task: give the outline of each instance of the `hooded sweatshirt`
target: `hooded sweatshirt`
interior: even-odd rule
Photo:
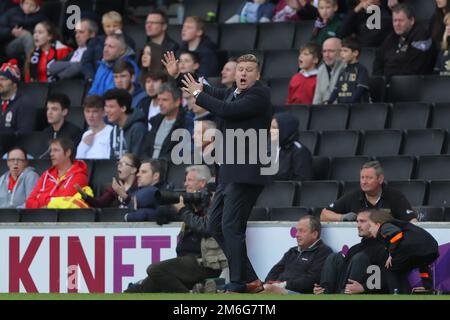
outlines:
[[[286,112],[284,113],[279,113],[274,115],[278,123],[279,133],[279,150],[277,158],[279,162],[279,169],[277,174],[275,177],[276,180],[311,180],[313,171],[312,168],[312,155],[308,148],[298,141],[299,134],[298,133],[299,121],[290,114]]]
[[[27,167],[19,176],[13,189],[11,192],[8,189],[10,175],[9,171],[4,174],[0,177],[0,208],[19,208],[25,206],[25,202],[35,186],[39,178],[39,176],[32,167]]]
[[[30,195],[26,201],[26,208],[40,208],[46,206],[50,202],[51,198],[56,197],[72,196],[79,192],[75,189],[74,185],[78,184],[82,188],[88,185],[88,171],[87,164],[83,161],[75,160],[72,166],[66,174],[58,179],[58,169],[54,166],[43,173]]]
[[[129,114],[127,119],[123,128],[121,128],[117,125],[114,125],[111,135],[111,159],[120,159],[124,153],[132,153],[139,157],[142,153],[142,146],[147,130],[147,119],[143,112],[139,109],[133,109],[131,113]]]

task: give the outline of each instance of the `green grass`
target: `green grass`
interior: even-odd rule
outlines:
[[[26,294],[0,294],[0,300],[312,300],[310,301],[319,300],[450,300],[450,295],[359,295],[322,295],[318,296],[312,295],[287,295],[287,296],[263,294]]]

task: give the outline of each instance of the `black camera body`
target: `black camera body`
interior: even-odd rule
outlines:
[[[166,205],[175,204],[180,201],[180,196],[182,196],[185,204],[193,205],[197,207],[206,208],[209,206],[211,195],[207,190],[200,190],[193,193],[184,192],[162,191],[156,195],[159,205]]]

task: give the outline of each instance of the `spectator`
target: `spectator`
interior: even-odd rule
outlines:
[[[274,22],[283,22],[305,20],[313,19],[317,18],[318,14],[317,8],[313,4],[314,1],[308,0],[280,0],[277,4],[274,10],[274,14],[272,20]]]
[[[408,275],[414,269],[418,267],[424,290],[431,293],[433,289],[433,279],[431,270],[429,267],[439,256],[439,250],[437,241],[425,230],[420,227],[408,222],[396,220],[387,212],[380,210],[370,212],[369,219],[370,231],[373,237],[375,237],[386,246],[389,255],[385,265],[388,270],[387,274],[388,278],[389,288],[391,294],[397,292],[401,294],[407,294],[411,292],[409,284]]]
[[[432,42],[432,39],[426,29],[416,22],[414,10],[408,4],[400,4],[392,8],[393,14],[393,24],[394,32],[389,35],[378,49],[373,66],[373,75],[382,75],[389,77],[396,75],[414,75],[427,74],[431,72],[435,62],[435,49]]]
[[[297,246],[289,249],[282,258],[269,272],[266,278],[264,288],[264,293],[286,294],[293,293],[312,293],[314,286],[319,280],[323,265],[325,260],[333,251],[321,240],[321,224],[318,218],[309,215],[301,217],[296,226],[297,232],[296,231]]]
[[[236,66],[237,66],[236,58],[230,58],[224,66],[221,72],[221,84],[227,88],[231,88],[235,81]]]
[[[272,18],[274,11],[274,5],[268,0],[248,0],[240,6],[236,14],[235,14],[224,22],[227,23],[261,23],[270,22]]]
[[[378,47],[392,31],[392,20],[390,12],[386,7],[381,4],[381,0],[359,0],[359,2],[354,9],[348,12],[343,21],[340,31],[341,37],[356,36],[362,47]],[[368,22],[373,13],[368,13],[367,8],[373,5],[379,7],[381,11],[380,24],[380,28],[369,28]]]
[[[77,149],[76,158],[79,159],[109,159],[111,154],[110,145],[111,145],[110,141],[112,129],[112,125],[107,125],[104,121],[105,114],[104,107],[104,101],[102,97],[94,95],[86,97],[83,103],[85,121],[89,128],[83,135]]]
[[[158,95],[158,99],[160,107],[160,114],[154,116],[151,120],[152,129],[146,134],[144,145],[144,151],[147,156],[156,159],[170,159],[172,148],[178,143],[175,141],[171,141],[171,134],[177,129],[187,129],[191,134],[193,130],[193,126],[192,119],[186,115],[186,113],[181,106],[181,93],[179,89],[174,87],[172,84],[167,83],[161,85]]]
[[[277,180],[295,180],[300,181],[307,180],[311,180],[313,175],[312,164],[312,157],[311,153],[307,147],[298,141],[299,135],[298,131],[299,125],[299,120],[286,112],[284,113],[276,113],[272,119],[271,128],[271,140],[274,141],[278,138],[279,147],[278,147],[276,160],[278,163],[278,172],[273,179]]]
[[[85,53],[82,58],[82,71],[85,79],[92,81],[94,78],[97,70],[99,66],[99,62],[104,58],[104,48],[106,44],[106,40],[109,36],[117,34],[123,35],[123,40],[124,46],[129,55],[131,55],[134,62],[135,47],[135,43],[133,39],[123,32],[122,16],[117,12],[111,11],[106,13],[102,17],[102,24],[105,35],[100,35],[90,39]]]
[[[340,58],[341,46],[341,40],[338,38],[330,38],[324,41],[322,50],[323,62],[319,67],[317,76],[316,87],[314,94],[313,104],[323,104],[329,99],[335,87],[341,72],[345,67],[345,65]]]
[[[199,106],[195,103],[195,98],[191,95],[185,92],[182,93],[185,104],[184,108],[188,113],[192,113],[193,115],[193,119],[194,121],[207,120],[211,120],[213,121],[217,118],[213,115],[207,110]]]
[[[136,75],[134,70],[134,66],[128,61],[123,60],[118,62],[114,65],[113,72],[115,88],[124,89],[128,91],[132,97],[132,109],[136,108],[142,99],[146,96],[146,92],[142,89],[136,80]]]
[[[341,26],[341,22],[340,18],[337,14],[338,7],[337,0],[319,0],[318,10],[319,16],[315,22],[314,28],[312,32],[312,40],[319,45],[322,46],[324,41],[329,38],[334,37],[339,37],[339,30]]]
[[[370,210],[365,210],[358,213],[356,221],[357,223],[358,236],[362,238],[361,242],[351,247],[346,253],[340,252],[331,254],[325,261],[322,271],[320,285],[315,283],[314,290],[314,294],[338,294],[343,293],[347,294],[378,293],[387,293],[387,282],[384,265],[388,256],[383,245],[376,240],[371,234],[369,228],[369,220]],[[380,288],[376,289],[371,289],[367,288],[368,272],[368,266],[376,266],[380,267],[381,273]]]
[[[50,147],[50,155],[52,167],[43,173],[33,190],[26,201],[26,208],[39,208],[46,207],[53,197],[59,197],[72,196],[77,193],[76,184],[82,188],[88,185],[88,169],[85,161],[75,160],[75,147],[72,141],[64,137],[58,138],[52,141]]]
[[[20,70],[15,59],[3,64],[0,69],[0,103],[1,108],[0,119],[0,132],[28,133],[34,130],[35,126],[35,113],[33,103],[29,97],[18,92],[18,85],[20,81]]]
[[[435,68],[436,73],[438,73],[443,76],[450,76],[450,59],[449,50],[450,28],[450,13],[447,13],[444,18],[444,23],[446,26],[446,28],[442,38],[441,45],[441,49],[438,56],[437,62]]]
[[[29,166],[27,158],[27,153],[22,147],[13,147],[8,153],[6,162],[9,170],[0,177],[0,208],[24,208],[26,200],[35,186],[40,176],[34,171],[34,168]]]
[[[446,0],[436,0],[436,7],[434,15],[431,18],[429,22],[429,29],[431,33],[431,36],[435,45],[436,45],[438,49],[441,49],[439,45],[446,30],[446,26],[444,22],[444,18],[446,14],[450,12],[450,1]]]
[[[44,14],[39,10],[43,0],[20,0],[20,6],[11,8],[2,15],[0,15],[0,45],[4,50],[8,58],[23,58],[33,50],[33,36],[32,34],[37,23],[44,21],[46,18]],[[3,5],[9,1],[1,1]]]
[[[47,21],[39,22],[35,27],[33,36],[34,44],[34,49],[27,58],[24,69],[25,71],[25,82],[54,82],[56,79],[49,72],[49,66],[54,62],[62,60],[70,54],[74,50],[59,41],[60,37],[56,28],[51,22]]]
[[[70,107],[70,99],[64,94],[53,94],[48,98],[47,103],[47,122],[50,125],[43,130],[43,136],[49,141],[61,137],[65,137],[71,140],[76,146],[81,142],[82,131],[79,127],[68,121],[66,119],[69,113]],[[75,151],[73,156],[75,159]]]
[[[133,65],[135,75],[139,75],[139,70],[134,60],[132,51],[128,48],[123,35],[118,34],[114,34],[106,37],[103,53],[103,59],[101,60],[97,69],[93,83],[87,95],[94,95],[92,94],[102,95],[110,89],[114,88],[114,81],[113,70],[115,65],[120,61],[126,61]]]
[[[157,72],[161,72],[165,71],[164,67],[161,61],[163,58],[163,50],[162,46],[152,42],[148,42],[144,47],[140,61],[141,63],[141,72],[147,72],[152,71]]]
[[[204,204],[200,205],[185,204],[181,197],[180,203],[173,205],[178,216],[183,220],[183,225],[179,235],[179,241],[176,248],[177,257],[175,258],[151,264],[147,269],[148,276],[144,279],[136,283],[131,283],[125,291],[129,293],[152,292],[188,293],[195,284],[208,278],[218,277],[223,269],[227,267],[225,255],[219,246],[207,231],[208,210]],[[204,166],[188,166],[185,182],[186,192],[191,193],[206,190],[206,185],[211,177],[208,167]]]
[[[132,99],[130,94],[125,89],[111,89],[106,92],[104,96],[105,104],[105,111],[108,121],[113,124],[113,129],[111,133],[111,159],[119,159],[126,153],[132,153],[139,157],[142,153],[142,146],[147,129],[146,120],[145,116],[140,109],[131,109],[131,103]]]
[[[99,197],[92,197],[83,192],[80,188],[78,190],[82,196],[83,200],[92,207],[97,208],[104,208],[113,207],[124,208],[131,207],[130,203],[133,195],[134,195],[138,188],[136,175],[140,166],[140,159],[131,153],[125,153],[119,160],[117,163],[117,171],[115,175],[112,179],[112,184],[105,189]]]
[[[342,43],[341,54],[341,59],[346,65],[345,69],[342,70],[339,76],[335,87],[328,101],[330,104],[335,102],[340,103],[355,103],[370,102],[369,84],[369,74],[366,68],[358,61],[361,51],[361,47],[356,38],[346,38]]]
[[[321,47],[314,43],[309,43],[300,49],[298,60],[298,64],[300,71],[292,77],[289,84],[288,93],[287,104],[312,104],[316,86],[317,74],[317,67],[321,60]]]
[[[360,190],[356,190],[346,194],[321,211],[321,221],[356,221],[357,212],[369,209],[389,209],[395,218],[402,220],[417,222],[417,214],[413,211],[409,202],[402,193],[383,184],[384,180],[384,176],[383,169],[378,161],[371,161],[364,164],[360,171]]]
[[[85,53],[87,49],[87,44],[90,39],[96,37],[98,31],[98,27],[95,21],[88,19],[83,19],[75,25],[75,38],[78,48],[69,55],[62,61],[56,61],[49,66],[49,74],[56,79],[62,79],[73,78],[82,75],[82,58]]]
[[[150,41],[157,44],[162,46],[164,52],[171,51],[178,52],[180,46],[176,42],[167,35],[167,31],[169,20],[167,15],[164,11],[156,10],[149,13],[146,20],[145,27],[146,34]]]
[[[194,140],[194,153],[197,153],[198,156],[193,158],[194,163],[199,163],[195,161],[198,159],[203,161],[201,163],[210,164],[216,159],[214,157],[216,152],[214,143],[215,135],[217,128],[216,122],[209,120],[196,120],[194,123],[193,142]]]
[[[184,22],[181,37],[183,42],[181,46],[181,51],[190,51],[194,52],[199,56],[200,66],[197,72],[199,76],[216,76],[218,72],[217,66],[219,65],[216,50],[217,52],[217,47],[205,33],[205,24],[201,18],[193,16],[194,17],[187,17]]]
[[[19,6],[18,5],[17,0],[13,1],[4,1],[0,2],[0,18],[5,13],[11,8]]]
[[[167,74],[160,71],[150,71],[142,74],[142,85],[144,86],[147,96],[142,99],[139,104],[138,107],[145,115],[148,122],[148,131],[150,131],[152,127],[150,120],[152,118],[160,113],[159,103],[157,98],[157,94],[162,83],[166,83],[168,79]]]

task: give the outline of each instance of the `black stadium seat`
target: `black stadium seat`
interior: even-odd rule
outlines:
[[[295,37],[294,42],[294,47],[295,49],[299,49],[310,41],[312,36],[312,32],[314,25],[314,21],[303,20],[301,21],[296,23]]]
[[[418,161],[418,164],[416,172],[415,179],[434,180],[450,180],[450,155],[441,155],[439,156],[421,156]]]
[[[299,127],[298,129],[302,131],[307,130],[308,126],[310,113],[310,109],[311,107],[307,105],[285,105],[281,106],[275,106],[274,109],[274,113],[283,112],[288,112],[299,121]]]
[[[308,148],[312,155],[315,155],[316,146],[318,141],[319,133],[314,131],[300,131],[299,134],[299,138],[300,142]]]
[[[388,104],[378,103],[371,104],[355,104],[350,107],[350,114],[348,124],[348,129],[355,130],[381,130],[385,128],[389,108]]]
[[[390,124],[389,128],[406,130],[409,129],[423,129],[427,128],[428,123],[430,114],[430,105],[426,103],[418,103],[406,102],[404,103],[397,103],[393,106],[390,119]]]
[[[369,80],[369,89],[371,100],[371,101],[376,103],[383,102],[385,101],[386,97],[386,79],[382,76],[372,76]]]
[[[450,103],[436,103],[434,106],[432,114],[432,119],[430,125],[431,128],[441,129],[448,130],[450,127]]]
[[[28,97],[33,103],[34,109],[45,108],[48,96],[49,90],[49,83],[31,82],[33,83],[20,83],[19,88],[19,93],[20,93]]]
[[[67,209],[63,210],[59,210],[58,213],[58,222],[95,222],[96,220],[96,210],[94,209]]]
[[[216,13],[218,12],[219,4],[219,0],[184,0],[183,4],[185,9],[185,17],[194,16],[198,16],[206,20],[208,19],[208,14],[209,12]]]
[[[274,50],[266,51],[265,54],[264,67],[263,65],[262,77],[266,79],[273,78],[292,77],[298,70],[298,50],[292,49],[286,50]]]
[[[321,208],[325,207],[337,199],[339,195],[340,191],[340,183],[337,181],[307,181],[299,183],[299,189],[298,196],[295,202],[295,206],[305,207],[312,208]]]
[[[103,208],[98,210],[98,222],[124,222],[125,220],[124,221],[125,215],[131,210],[124,208]]]
[[[282,181],[276,181],[271,184],[266,186],[260,195],[255,205],[257,207],[266,207],[270,208],[275,207],[288,207],[293,205],[293,203],[297,186],[296,182]]]
[[[391,102],[421,101],[421,94],[422,76],[416,75],[410,75],[406,76],[392,76],[389,83],[388,94],[388,101]],[[414,88],[414,90],[411,89]]]
[[[242,0],[220,0],[219,20],[218,18],[219,23],[222,23],[229,19],[233,15],[238,13],[238,9],[242,6]]]
[[[389,181],[388,186],[401,192],[409,201],[412,206],[423,206],[427,189],[427,185],[426,181],[420,180],[404,180],[402,181]]]
[[[251,212],[248,220],[251,221],[268,221],[270,220],[269,216],[269,212],[267,208],[261,207],[254,207]]]
[[[58,216],[58,210],[54,209],[21,209],[20,214],[21,218],[20,219],[21,222],[57,222]]]
[[[326,131],[322,132],[319,142],[318,148],[316,154],[319,156],[328,156],[332,157],[349,156],[355,156],[359,141],[359,131],[343,130],[341,131]]]
[[[421,99],[420,101],[434,103],[441,103],[450,102],[450,99],[448,95],[448,89],[450,86],[450,78],[448,77],[436,75],[430,76],[424,76],[422,80],[422,84],[420,88],[422,92]]]
[[[369,157],[361,156],[354,157],[348,157],[332,158],[330,165],[330,173],[329,178],[330,180],[351,181],[359,181],[360,170],[363,164],[371,160]]]
[[[135,43],[136,49],[136,58],[139,59],[141,55],[141,50],[143,50],[145,45],[147,42],[147,37],[145,27],[145,23],[141,23],[143,24],[139,24],[127,25],[125,28],[125,33],[132,38]]]
[[[84,99],[86,88],[86,82],[81,79],[63,79],[65,80],[60,80],[50,84],[49,95],[57,93],[65,94],[69,97],[72,107],[81,107]]]
[[[402,140],[402,131],[398,130],[374,130],[372,131],[365,131],[362,140],[360,152],[361,155],[373,156],[377,157],[382,156],[398,155],[399,153]]]
[[[310,210],[309,208],[299,207],[287,207],[283,208],[274,208],[270,209],[270,220],[273,221],[297,221],[303,216],[308,215],[310,214]]]
[[[167,182],[176,189],[184,189],[184,184],[186,173],[186,171],[187,165],[182,164],[178,165],[173,165],[175,164],[170,163],[168,167],[167,176]]]
[[[218,45],[219,35],[219,28],[218,24],[214,23],[208,23],[206,24],[205,25],[205,33],[214,43]]]
[[[271,96],[271,101],[273,105],[283,105],[287,102],[288,92],[288,88],[290,80],[290,78],[279,78],[275,79],[270,79],[269,83]]]
[[[84,115],[84,109],[82,108],[71,108],[66,118],[69,121],[80,128],[83,133],[86,126]]]
[[[430,1],[416,0],[409,0],[408,3],[409,4],[414,8],[414,11],[416,15],[416,20],[420,22],[421,21],[427,22],[427,26],[429,20],[432,16],[434,12],[436,7],[434,2]]]
[[[167,32],[168,36],[178,43],[181,44],[182,40],[181,39],[181,35],[182,25],[180,24],[169,24],[167,30]]]
[[[430,184],[429,190],[428,205],[433,206],[437,206],[450,207],[450,181],[431,181]]]
[[[272,50],[287,49],[291,49],[293,44],[295,29],[295,23],[265,23],[259,25],[259,28],[257,44],[257,48],[261,50]]]
[[[328,178],[329,173],[330,161],[329,157],[324,157],[316,156],[314,157],[313,158],[313,180],[327,180]]]
[[[418,215],[418,220],[422,222],[441,222],[445,221],[444,215],[444,209],[445,208],[441,207],[419,206],[417,207],[413,207],[414,211],[415,210]]]
[[[9,151],[11,147],[17,145],[17,141],[16,136],[14,133],[2,132],[0,132],[0,157],[2,157],[5,153]],[[2,171],[0,174],[1,174],[4,172]]]
[[[377,157],[376,160],[380,161],[381,164],[384,170],[385,179],[389,181],[394,180],[404,180],[411,179],[414,167],[415,159],[413,156],[387,156],[383,157]]]
[[[34,131],[26,134],[21,134],[17,136],[16,143],[17,145],[23,147],[32,157],[36,159],[42,156],[48,158],[49,158],[48,145],[49,147],[49,141],[45,141],[42,132],[38,131]]]
[[[20,213],[18,209],[9,209],[1,208],[0,211],[0,223],[18,223],[20,220]]]
[[[93,170],[90,179],[90,184],[95,194],[99,194],[101,186],[107,184],[112,184],[112,177],[116,177],[117,173],[117,160],[95,160]]]
[[[406,134],[401,154],[420,156],[421,155],[437,155],[441,154],[443,147],[444,141],[446,134],[445,132],[439,129],[425,129],[423,130],[408,130]]]
[[[255,48],[256,39],[257,35],[257,24],[227,24],[221,26],[220,31],[220,46],[219,46],[221,50],[251,50]]]
[[[309,126],[309,130],[321,131],[330,130],[345,130],[346,128],[349,114],[349,110],[347,106],[343,105],[331,105],[327,106],[312,106],[311,109],[310,121]]]
[[[33,160],[29,160],[29,165],[35,168],[36,174],[37,172],[40,176],[41,175],[52,166],[50,159],[31,159]]]
[[[345,195],[356,190],[360,190],[360,181],[343,181],[342,184],[341,196]]]
[[[361,53],[359,59],[359,63],[366,67],[369,73],[369,75],[371,75],[373,67],[373,63],[375,59],[375,55],[376,49],[374,48],[370,48],[366,47],[361,50]]]

